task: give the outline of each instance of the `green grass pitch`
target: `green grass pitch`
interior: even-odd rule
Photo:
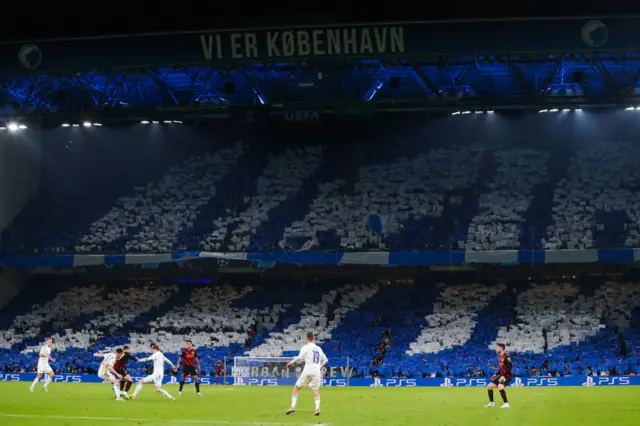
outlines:
[[[203,397],[197,397],[193,386],[186,386],[182,396],[174,403],[154,392],[153,386],[147,385],[135,401],[115,402],[108,385],[52,383],[48,394],[39,385],[33,394],[28,391],[29,383],[0,382],[0,426],[109,426],[120,425],[159,426],[164,425],[205,426],[209,425],[248,426],[331,425],[335,426],[368,425],[380,425],[479,426],[499,424],[507,426],[640,426],[640,387],[524,387],[508,389],[511,409],[500,409],[500,397],[496,391],[497,408],[483,409],[487,401],[486,390],[479,388],[321,388],[322,412],[321,417],[312,417],[313,403],[311,392],[307,389],[302,390],[298,403],[298,412],[287,417],[283,413],[290,404],[291,389],[283,387],[227,387],[203,386]],[[165,389],[177,397],[177,385],[166,385]]]

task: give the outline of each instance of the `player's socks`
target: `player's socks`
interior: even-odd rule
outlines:
[[[500,393],[500,394],[502,398],[504,403],[508,403],[506,392],[505,390],[501,390]]]
[[[291,408],[293,408],[295,409],[297,403],[298,395],[293,395],[292,397]]]
[[[320,397],[315,397],[314,400],[315,406],[315,410],[318,411],[319,411],[320,407]]]
[[[183,390],[183,389],[185,382],[183,379],[181,382],[180,380],[179,388],[179,392],[182,392]]]
[[[127,381],[125,385],[125,392],[129,392],[129,390],[130,390],[133,383],[134,382],[128,381]]]
[[[32,383],[31,387],[30,388],[31,391],[33,391],[34,387],[37,385],[38,381],[37,377]]]
[[[51,382],[52,381],[50,377],[47,375],[45,378],[44,384],[43,385],[43,389],[46,391],[48,391],[48,386]]]
[[[119,387],[120,391],[123,391],[124,390],[126,381],[122,380],[119,383]]]
[[[195,388],[197,393],[200,393],[200,386],[199,382],[196,382],[195,384]]]
[[[166,397],[166,398],[170,399],[174,399],[168,392],[163,389],[161,389],[157,391]]]
[[[118,385],[119,384],[113,383],[112,385],[112,389],[116,398],[120,398],[120,391]]]
[[[493,390],[488,390],[489,401],[492,402],[494,402],[494,394]]]
[[[135,397],[141,392],[143,387],[142,383],[139,383],[135,389],[133,395]]]

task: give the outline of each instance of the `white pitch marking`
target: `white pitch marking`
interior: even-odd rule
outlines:
[[[0,413],[0,417],[19,418],[55,419],[68,420],[106,421],[112,421],[147,422],[177,423],[204,424],[245,425],[268,426],[295,426],[328,426],[331,424],[305,424],[293,423],[271,422],[253,422],[221,420],[216,420],[212,419],[208,420],[170,419],[144,418],[128,418],[106,417],[73,416],[51,415],[37,415]]]

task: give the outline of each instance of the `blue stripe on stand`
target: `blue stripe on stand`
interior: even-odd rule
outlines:
[[[70,268],[76,266],[142,264],[156,264],[199,258],[220,258],[239,261],[287,263],[314,265],[369,265],[392,266],[421,266],[477,264],[530,264],[553,263],[557,264],[580,263],[634,263],[640,250],[627,248],[612,249],[574,250],[555,250],[551,251],[537,250],[468,252],[460,251],[389,252],[300,252],[278,253],[230,253],[196,252],[191,251],[156,254],[76,255],[66,254],[27,255],[19,254],[0,254],[0,265],[9,268]]]

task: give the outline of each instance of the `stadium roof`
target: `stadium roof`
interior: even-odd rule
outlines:
[[[218,31],[163,32],[139,35],[27,40],[0,43],[0,114],[7,120],[17,116],[41,117],[58,122],[70,116],[98,116],[102,119],[136,119],[154,115],[223,116],[238,108],[271,113],[288,109],[321,109],[333,112],[362,113],[377,110],[438,110],[520,108],[573,108],[593,106],[629,106],[640,102],[637,95],[640,70],[639,16],[612,17],[451,20],[239,29]]]

